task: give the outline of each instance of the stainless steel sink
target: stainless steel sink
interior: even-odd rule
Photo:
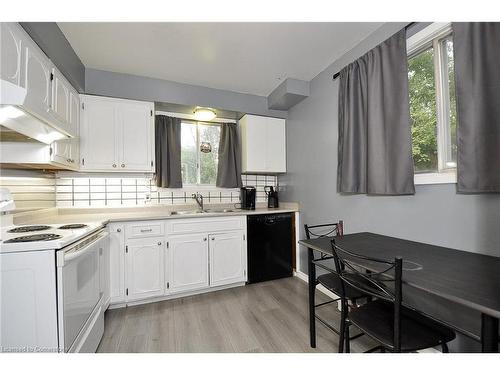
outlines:
[[[205,210],[189,210],[171,211],[170,215],[192,215],[196,214],[215,213],[228,213],[235,212],[235,210],[233,209],[207,209]]]
[[[207,209],[206,208],[205,213],[230,213],[236,211],[233,209]]]
[[[201,214],[206,212],[199,210],[183,210],[181,211],[171,211],[170,214],[173,215],[182,215],[197,214]]]

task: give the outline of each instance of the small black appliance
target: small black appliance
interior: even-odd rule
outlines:
[[[255,210],[256,192],[256,188],[252,186],[246,186],[242,187],[240,192],[241,194],[240,198],[241,200],[241,208],[247,210]]]
[[[264,190],[267,196],[268,204],[268,208],[278,208],[279,206],[278,192],[274,188],[273,186],[266,186],[265,185]]]

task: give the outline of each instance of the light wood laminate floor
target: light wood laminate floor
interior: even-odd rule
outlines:
[[[105,318],[105,332],[97,352],[120,352],[337,352],[338,336],[317,322],[317,349],[312,349],[309,345],[309,334],[307,284],[297,277],[282,279],[188,297],[107,311]],[[334,303],[318,309],[322,317],[326,318],[338,324],[339,314]],[[369,338],[363,337],[352,342],[351,347],[352,352],[364,351],[374,345]],[[321,292],[316,292],[318,303],[328,300]]]

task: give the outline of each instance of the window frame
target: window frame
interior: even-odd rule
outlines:
[[[190,124],[196,124],[196,147],[195,145],[196,153],[196,177],[197,183],[193,184],[183,183],[183,187],[188,188],[199,188],[197,187],[209,188],[216,187],[216,184],[204,184],[200,183],[201,179],[201,161],[200,140],[200,136],[199,125],[203,125],[216,126],[221,127],[221,124],[216,122],[199,121],[190,119],[186,119],[182,118],[181,121],[181,132],[183,123]],[[182,163],[182,156],[181,158],[181,165]],[[182,148],[182,142],[181,144],[181,150]]]
[[[447,59],[445,47],[443,42],[452,36],[452,30],[451,23],[433,23],[407,39],[407,53],[408,59],[415,56],[429,48],[432,47],[434,51],[434,66],[436,97],[437,129],[437,144],[438,172],[414,173],[414,181],[416,185],[429,184],[456,183],[456,166],[450,167],[446,165],[450,159],[451,142],[449,108],[450,104]]]

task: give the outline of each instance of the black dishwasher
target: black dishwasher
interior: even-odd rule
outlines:
[[[247,226],[248,272],[248,282],[252,283],[292,276],[292,219],[291,214],[265,214],[261,215],[247,215]]]

